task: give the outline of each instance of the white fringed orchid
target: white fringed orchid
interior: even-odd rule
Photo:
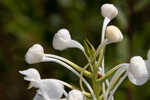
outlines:
[[[76,75],[79,77],[80,77],[80,74],[70,66],[67,64],[66,64],[67,63],[71,63],[71,61],[69,61],[66,59],[65,58],[50,54],[45,54],[43,50],[42,56],[43,54],[42,59],[39,60],[39,62],[37,60],[36,63],[42,62],[55,62],[63,66],[71,71]],[[96,98],[92,89],[88,82],[83,78],[83,81],[91,93],[92,96],[94,100],[96,100]],[[26,62],[29,64],[33,64],[32,63],[28,63],[29,61],[30,60],[34,60],[29,62],[31,62],[35,61],[34,58],[33,58],[32,58],[34,54],[36,54],[33,52],[31,52],[29,56],[28,55],[28,59],[26,59]],[[40,48],[44,49],[43,48],[40,44],[38,44]],[[30,52],[28,52],[30,49],[29,47],[29,50],[28,50],[26,55]],[[37,51],[36,53],[37,54],[35,55],[39,55]],[[31,48],[35,46],[33,44],[33,46]],[[41,54],[40,50],[39,53]],[[32,51],[32,49],[30,50]],[[34,50],[36,51],[38,50]],[[37,57],[39,56],[35,56]],[[30,59],[31,57],[32,59]],[[65,62],[67,62],[65,63],[64,62]]]
[[[57,50],[61,50],[60,51],[64,50],[68,48],[77,48],[84,52],[84,49],[82,45],[78,42],[74,40],[72,40],[69,32],[67,29],[61,29],[54,35],[52,45],[53,43],[53,48]]]
[[[136,85],[142,85],[147,82],[148,78],[148,73],[145,62],[142,57],[138,56],[134,56],[136,57],[132,57],[130,61],[130,64],[128,68],[128,77],[131,82]]]
[[[24,79],[30,82],[30,84],[29,88],[30,88],[34,87],[38,89],[36,94],[33,100],[59,100],[62,96],[65,92],[66,93],[64,89],[64,85],[68,84],[64,82],[59,80],[53,79],[41,79],[40,76],[39,72],[35,69],[34,68],[30,68],[28,69],[23,71],[19,71],[20,74],[25,75]]]
[[[67,100],[85,100],[85,98],[83,94],[80,90],[73,90],[71,91],[70,91],[67,98],[69,99]]]
[[[24,79],[31,82],[30,83],[29,89],[33,87],[37,88],[38,89],[35,96],[33,100],[85,100],[87,96],[91,100],[114,100],[114,94],[122,82],[128,77],[131,82],[135,85],[142,85],[147,82],[150,77],[150,51],[149,51],[147,56],[147,60],[143,60],[143,58],[139,56],[132,57],[129,63],[126,63],[120,64],[116,66],[107,72],[105,72],[104,67],[106,67],[104,61],[104,56],[105,46],[111,43],[115,43],[119,42],[123,40],[123,36],[121,32],[117,27],[113,25],[107,26],[111,20],[115,18],[117,16],[118,12],[117,8],[112,4],[104,4],[101,8],[101,13],[104,18],[105,18],[103,24],[101,35],[101,42],[96,50],[93,45],[89,42],[85,42],[86,51],[80,43],[74,40],[72,40],[69,31],[66,29],[60,29],[54,36],[52,44],[54,49],[62,51],[68,48],[77,48],[81,50],[87,58],[88,62],[83,68],[67,59],[56,55],[44,53],[44,49],[43,48],[40,44],[36,44],[31,47],[30,47],[25,56],[25,61],[29,64],[33,64],[43,62],[54,62],[59,64],[68,69],[80,78],[80,83],[81,91],[79,90],[74,90],[74,89],[72,85],[69,84],[59,80],[53,79],[41,79],[40,76],[39,72],[35,69],[31,68],[23,71],[18,72],[24,75],[25,75]],[[66,86],[72,89],[73,89],[73,90],[68,93],[64,90],[64,86]],[[85,77],[89,78],[92,84],[89,84]],[[88,89],[84,89],[84,85],[83,87],[82,82],[83,81],[87,88]],[[115,72],[116,73],[112,76],[113,72]],[[62,98],[63,94],[66,97]],[[113,76],[110,78],[107,77]]]
[[[114,94],[120,85],[125,79],[128,75],[129,80],[135,85],[139,86],[144,84],[148,81],[149,77],[148,68],[149,67],[148,64],[145,63],[146,62],[148,63],[148,60],[144,61],[145,60],[141,57],[139,56],[135,56],[130,59],[130,63],[120,64],[113,68],[112,70],[117,70],[115,74],[114,75],[111,80],[108,88],[107,89],[105,96],[104,95],[105,100],[112,100]],[[115,86],[111,91],[111,89],[115,84]],[[112,73],[110,72],[112,71],[108,72],[108,73]],[[148,55],[149,57],[149,52]]]

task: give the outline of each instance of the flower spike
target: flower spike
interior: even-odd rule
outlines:
[[[78,42],[74,40],[72,40],[69,32],[67,29],[61,29],[54,35],[53,42],[53,48],[57,50],[61,50],[60,51],[64,50],[68,48],[77,48],[83,51],[84,53],[84,49],[82,45]]]
[[[138,56],[134,56],[136,57],[132,57],[130,61],[130,64],[128,68],[128,77],[131,82],[136,85],[142,85],[147,82],[149,75],[148,77],[148,72],[146,68],[146,65],[142,57]]]

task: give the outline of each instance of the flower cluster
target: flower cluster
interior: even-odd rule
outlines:
[[[78,65],[63,57],[57,56],[58,55],[49,54],[45,53],[43,47],[39,44],[35,44],[31,47],[28,50],[25,56],[25,61],[29,64],[33,64],[43,62],[54,62],[59,64],[63,66],[72,72],[79,78],[80,78],[80,89],[77,89],[68,83],[65,82],[57,79],[41,79],[39,72],[36,69],[32,68],[26,69],[28,70],[19,71],[19,73],[25,76],[24,79],[25,80],[30,82],[29,89],[33,87],[37,89],[36,94],[33,100],[86,100],[84,99],[93,100],[114,100],[114,94],[119,86],[124,81],[127,76],[132,84],[137,85],[142,85],[148,81],[150,76],[150,51],[149,51],[147,56],[147,60],[145,60],[141,57],[139,56],[135,56],[131,58],[129,63],[126,63],[120,64],[111,69],[107,72],[105,72],[104,51],[106,46],[112,43],[117,43],[123,40],[123,35],[121,31],[116,26],[112,25],[107,25],[118,15],[118,11],[116,7],[112,4],[104,4],[101,8],[101,13],[104,18],[101,37],[101,42],[96,50],[89,41],[85,41],[85,47],[81,44],[75,40],[71,39],[70,32],[66,29],[61,29],[54,35],[53,42],[52,44],[54,49],[62,51],[68,48],[77,48],[81,50],[85,56],[88,62],[84,67],[82,67]],[[67,87],[71,89],[70,92],[67,92],[64,87]],[[84,89],[82,82],[84,83],[87,88],[88,89]],[[91,80],[90,84],[86,79]],[[109,77],[112,76],[111,78]]]

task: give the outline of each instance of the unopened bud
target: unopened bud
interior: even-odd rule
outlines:
[[[84,49],[82,45],[78,42],[74,40],[72,40],[69,32],[67,29],[61,29],[54,35],[53,42],[53,48],[57,50],[61,50],[60,51],[64,50],[68,48],[78,48],[82,50],[83,52],[84,50]]]
[[[101,13],[103,17],[106,17],[110,19],[111,20],[117,16],[118,12],[117,8],[112,4],[106,4],[102,5],[101,9]]]
[[[69,31],[66,29],[60,29],[54,36],[53,40],[52,44],[53,42],[53,48],[57,50],[61,50],[60,51],[65,49],[68,48],[67,43],[70,39],[71,41],[71,37]]]
[[[25,60],[28,64],[32,64],[41,62],[44,55],[44,51],[42,46],[40,44],[36,44],[34,45],[28,49],[28,50],[25,56]]]
[[[111,25],[107,27],[106,30],[106,38],[111,42],[121,42],[119,41],[123,40],[123,36],[121,32],[116,26],[112,25]]]

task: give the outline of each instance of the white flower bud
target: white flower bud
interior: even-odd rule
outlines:
[[[128,68],[128,77],[131,82],[136,85],[142,85],[147,82],[148,78],[148,71],[147,71],[145,62],[142,57],[138,56],[134,56],[136,57],[132,57],[130,61],[130,64]]]
[[[53,42],[53,48],[57,50],[61,50],[60,51],[64,50],[68,48],[78,48],[82,50],[83,52],[84,50],[84,49],[80,43],[74,40],[72,40],[69,32],[67,29],[61,29],[54,35]]]
[[[69,31],[66,29],[61,29],[54,35],[53,42],[53,48],[57,50],[63,50],[67,48],[67,46],[65,42],[72,40],[71,39],[71,37]]]
[[[123,40],[123,36],[121,32],[116,26],[112,25],[111,25],[107,27],[106,30],[106,38],[111,42],[121,42],[119,41]]]
[[[112,4],[105,4],[103,5],[102,5],[101,9],[101,13],[103,17],[106,17],[111,20],[117,16],[118,12],[117,8]]]
[[[33,46],[29,48],[25,56],[25,60],[28,64],[32,64],[41,62],[44,55],[44,51],[42,46],[39,44],[34,44]]]
[[[68,95],[68,99],[66,100],[85,100],[84,96],[82,92],[78,90],[73,90],[71,91],[70,91]]]

